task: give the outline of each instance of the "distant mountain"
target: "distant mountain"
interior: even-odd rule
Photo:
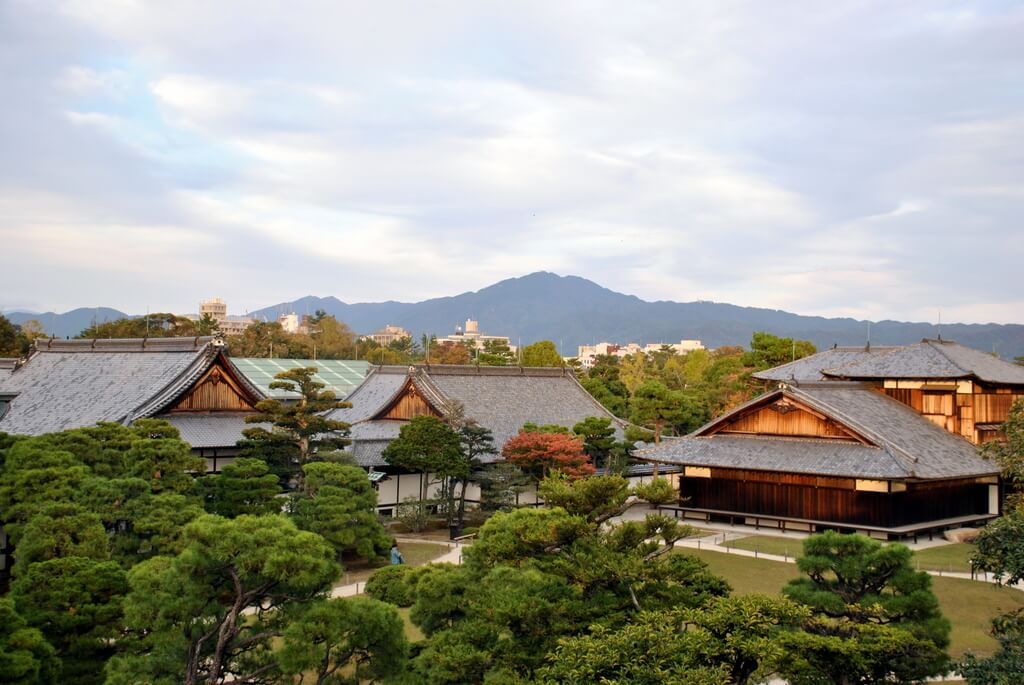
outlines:
[[[19,311],[5,313],[4,316],[14,323],[19,325],[33,319],[38,320],[49,335],[57,337],[74,337],[95,323],[101,323],[127,317],[125,313],[111,308],[103,307],[79,308],[60,314],[52,312],[38,313]]]
[[[320,308],[343,321],[360,333],[369,333],[387,324],[401,325],[418,337],[423,332],[446,336],[469,317],[479,321],[482,332],[510,337],[525,344],[546,338],[560,344],[564,355],[574,355],[578,345],[600,342],[677,342],[683,339],[700,339],[705,346],[748,345],[755,330],[812,341],[820,348],[838,345],[863,345],[867,338],[868,322],[863,320],[803,316],[783,311],[710,302],[650,302],[612,291],[580,277],[540,272],[505,280],[475,292],[411,303],[389,302],[348,304],[333,297],[310,296],[253,312],[251,316],[273,320],[281,313],[312,313]],[[984,351],[996,350],[1004,359],[1024,355],[1024,324],[945,324],[941,328],[941,336]],[[940,333],[935,324],[888,321],[870,323],[871,342],[875,345],[909,344]]]

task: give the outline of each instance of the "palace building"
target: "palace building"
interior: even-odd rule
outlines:
[[[681,466],[679,514],[689,517],[807,530],[855,530],[881,537],[901,537],[927,531],[983,522],[997,516],[1000,509],[999,468],[978,455],[977,444],[999,438],[999,428],[1014,402],[1024,398],[1024,368],[950,341],[926,340],[914,345],[879,348],[836,348],[754,375],[777,387],[707,424],[691,434],[641,451],[636,457],[646,461]]]

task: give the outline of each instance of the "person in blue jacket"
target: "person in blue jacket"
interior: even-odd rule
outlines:
[[[397,542],[393,542],[390,552],[391,565],[395,565],[404,564],[405,562],[404,558],[398,548]]]

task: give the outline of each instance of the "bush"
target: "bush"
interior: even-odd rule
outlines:
[[[404,525],[407,531],[412,532],[421,532],[427,528],[429,524],[431,516],[431,506],[435,503],[431,500],[420,501],[417,497],[412,496],[403,499],[397,508],[396,518]]]
[[[412,605],[415,599],[409,579],[412,569],[405,565],[394,565],[377,570],[365,584],[365,593],[372,598],[400,607],[408,607]]]
[[[641,500],[645,501],[654,506],[662,505],[674,502],[678,499],[678,493],[673,485],[668,479],[659,477],[654,479],[647,483],[642,483],[634,487],[634,494]]]

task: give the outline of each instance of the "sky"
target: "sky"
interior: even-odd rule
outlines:
[[[539,270],[576,275],[648,300],[709,300],[828,316],[935,321],[1024,322],[1024,4],[1017,2],[870,1],[540,2],[191,2],[0,0],[0,309],[62,310],[101,305],[128,311],[195,312],[200,298],[224,297],[233,315],[311,294],[357,301],[414,301],[468,291]]]

